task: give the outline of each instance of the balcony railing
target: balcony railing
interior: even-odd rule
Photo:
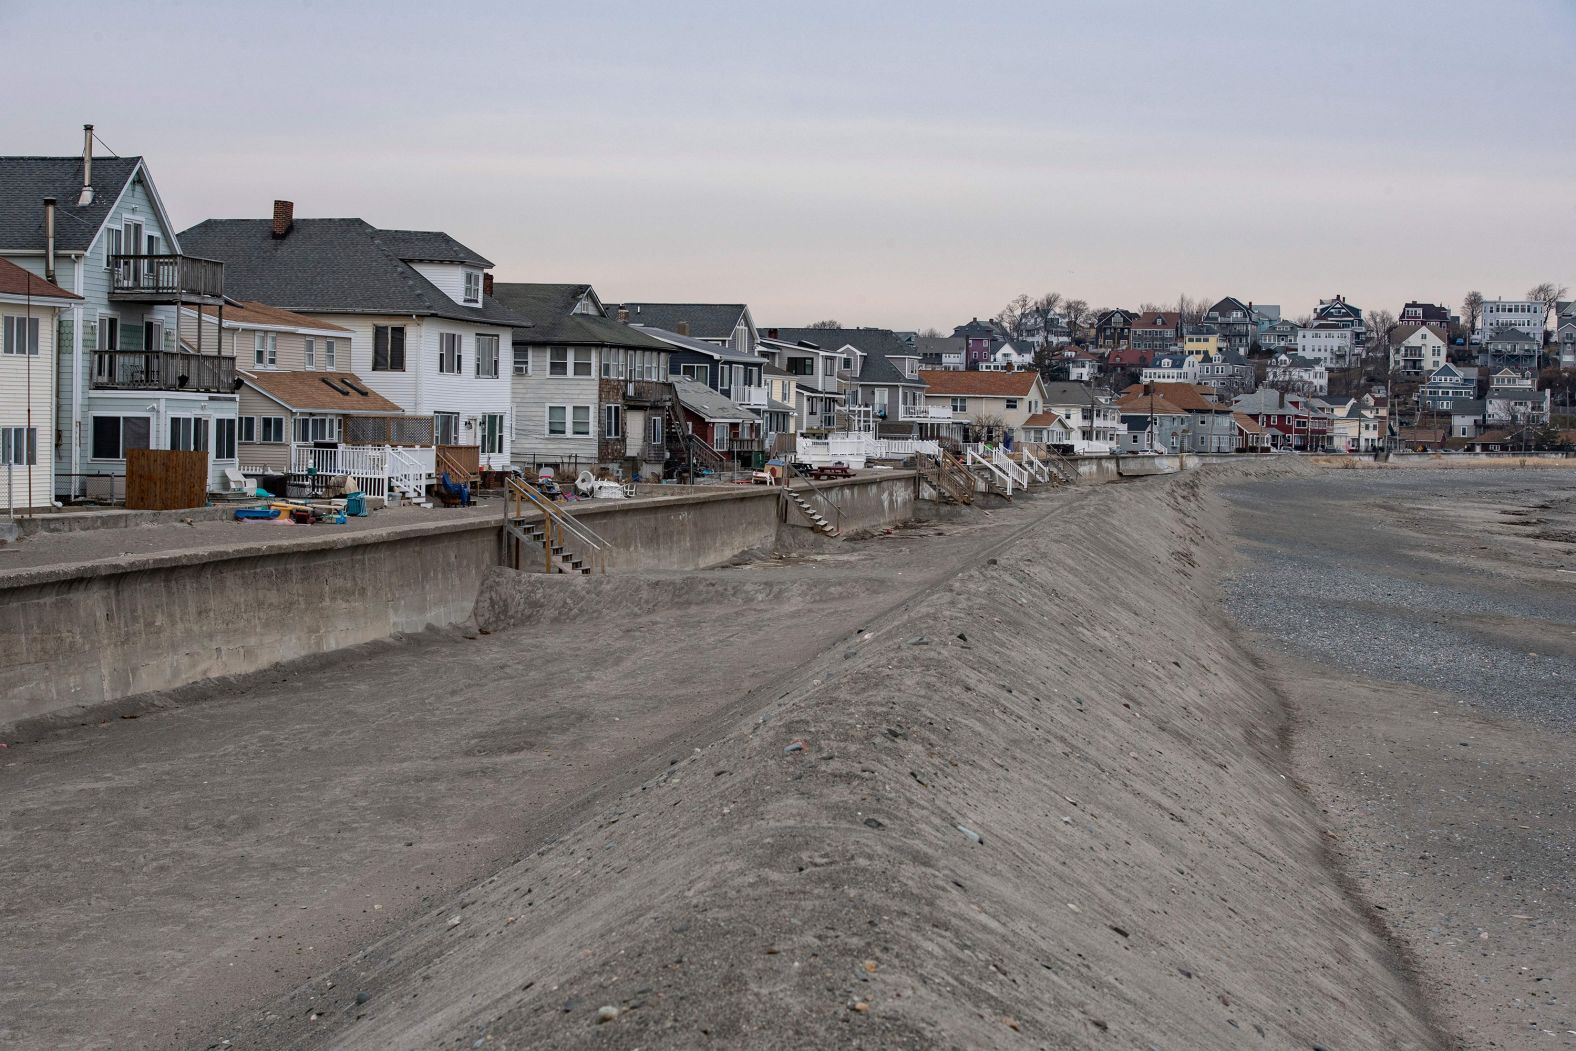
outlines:
[[[627,403],[644,404],[653,404],[667,400],[671,394],[671,385],[665,382],[645,380],[630,380],[625,382],[625,399]]]
[[[223,264],[217,261],[179,255],[113,255],[111,259],[111,299],[160,303],[180,301],[199,303],[219,303],[223,296]]]
[[[923,405],[902,405],[900,409],[899,419],[903,421],[932,422],[949,422],[953,420],[953,413],[950,407],[942,407]]]
[[[236,377],[235,358],[226,356],[154,351],[116,351],[95,351],[93,386],[102,389],[158,390],[179,390],[229,392],[234,390]]]
[[[749,408],[762,408],[766,406],[768,399],[768,389],[764,386],[744,386],[735,388],[738,403]]]

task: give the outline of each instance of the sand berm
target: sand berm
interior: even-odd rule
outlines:
[[[765,692],[734,729],[706,748],[673,756],[666,772],[616,799],[599,814],[247,1020],[231,1046],[381,1048],[872,1048],[1401,1049],[1445,1046],[1373,916],[1342,890],[1314,807],[1284,775],[1283,710],[1219,613],[1214,570],[1225,559],[1225,509],[1216,484],[1263,468],[1229,467],[1110,487],[986,551],[941,586],[855,633]],[[686,605],[682,580],[661,585],[674,609],[655,613],[651,580],[580,582],[498,572],[477,604],[482,626],[529,634],[531,617],[572,613],[564,588],[609,601],[627,586],[642,616],[708,617],[704,595]],[[709,653],[698,643],[695,659],[750,660],[750,653]]]

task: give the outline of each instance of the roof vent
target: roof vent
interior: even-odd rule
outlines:
[[[82,187],[78,201],[78,207],[85,207],[93,203],[94,197],[92,186],[92,147],[94,126],[86,123],[83,127],[84,133],[83,164],[83,178]]]

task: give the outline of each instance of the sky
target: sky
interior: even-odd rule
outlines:
[[[1514,298],[1543,280],[1576,286],[1575,145],[1567,102],[1576,97],[1576,0],[1292,0],[1108,0],[841,2],[336,3],[301,0],[110,3],[0,0],[3,153],[78,154],[85,122],[114,153],[144,156],[177,227],[212,218],[269,216],[274,198],[293,199],[298,217],[358,216],[384,228],[443,229],[495,262],[499,281],[592,282],[605,300],[747,302],[762,327],[824,320],[905,329],[951,326],[997,312],[1014,294],[1055,292],[1103,307],[1174,302],[1180,294],[1279,304],[1293,317],[1338,292],[1364,308],[1397,311],[1408,298],[1457,304],[1468,289]]]

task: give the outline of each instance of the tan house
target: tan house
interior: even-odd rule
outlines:
[[[1038,371],[1014,371],[920,370],[919,377],[926,384],[925,401],[931,409],[950,411],[952,422],[963,424],[974,438],[990,440],[1003,437],[1007,430],[1018,436],[1032,417],[1045,411],[1046,393]]]
[[[340,371],[298,371],[254,372],[240,370],[242,385],[239,395],[239,456],[243,473],[285,473],[298,469],[293,449],[321,443],[372,444],[361,431],[371,430],[383,435],[402,429],[401,421],[407,419],[396,404],[362,384],[354,374]],[[426,445],[431,443],[431,418],[425,420]],[[392,444],[419,444],[412,441],[404,442],[382,438]]]

